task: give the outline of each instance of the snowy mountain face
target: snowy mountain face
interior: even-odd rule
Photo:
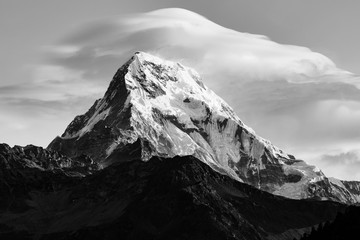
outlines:
[[[329,180],[318,168],[308,165],[303,161],[285,153],[266,140],[256,135],[254,131],[243,123],[231,108],[219,97],[202,83],[201,78],[197,72],[178,63],[163,60],[149,54],[138,52],[125,64],[118,70],[103,98],[96,101],[89,111],[83,115],[77,116],[67,128],[61,137],[55,138],[48,148],[73,157],[83,154],[88,155],[103,167],[116,163],[140,158],[144,161],[148,161],[152,156],[171,158],[177,156],[194,156],[218,172],[228,175],[235,179],[252,185],[268,192],[296,199],[308,198],[327,199],[350,203],[358,202],[358,197],[354,196],[354,191],[349,190],[346,184],[336,184]]]

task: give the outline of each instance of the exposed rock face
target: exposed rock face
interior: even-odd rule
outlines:
[[[154,157],[146,162],[139,160],[118,163],[89,175],[83,177],[68,175],[63,171],[46,171],[31,166],[2,168],[0,195],[0,239],[38,239],[45,240],[102,239],[106,240],[119,239],[198,239],[214,240],[225,239],[253,240],[266,239],[291,239],[305,232],[309,232],[312,226],[327,221],[332,221],[338,212],[344,212],[345,206],[339,203],[320,201],[291,200],[264,192],[218,173],[194,157],[176,157],[170,160]],[[23,161],[17,158],[10,160],[11,156],[2,158],[11,162]],[[14,182],[14,175],[18,176]],[[24,178],[19,176],[33,176]]]
[[[82,177],[100,169],[99,165],[95,162],[88,156],[84,155],[79,155],[71,159],[70,158],[60,154],[56,151],[48,150],[32,145],[24,146],[26,147],[15,146],[12,148],[6,144],[0,144],[0,171],[2,172],[8,170],[14,171],[28,169],[37,169],[41,171],[61,172],[65,174],[65,175]]]
[[[342,183],[345,187],[356,199],[358,204],[360,203],[360,182],[354,181],[341,181]]]
[[[360,182],[354,181],[344,181],[337,179],[333,178],[329,178],[329,181],[332,186],[332,188],[333,192],[339,196],[347,196],[346,199],[351,199],[350,203],[360,204]]]
[[[145,53],[137,53],[117,71],[107,91],[102,99],[97,100],[87,113],[76,117],[61,137],[55,138],[48,148],[56,150],[70,157],[86,154],[105,167],[117,162],[140,158],[145,162],[153,156],[168,157],[192,155],[219,172],[230,176],[235,179],[275,194],[297,199],[307,198],[326,199],[350,203],[356,202],[354,197],[347,194],[349,190],[336,188],[318,168],[308,165],[303,161],[285,153],[266,140],[256,135],[252,129],[244,124],[229,106],[219,97],[203,84],[198,73],[178,63],[163,60]]]

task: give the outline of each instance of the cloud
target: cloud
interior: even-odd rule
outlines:
[[[353,150],[346,152],[342,152],[334,154],[328,154],[321,156],[319,163],[326,169],[325,174],[332,175],[340,175],[341,179],[348,180],[360,179],[360,174],[359,170],[360,166],[360,149]]]
[[[97,82],[87,82],[83,76],[83,72],[71,69],[58,65],[43,64],[43,65],[33,65],[33,76],[25,83],[20,83],[4,86],[0,86],[0,110],[1,114],[0,121],[0,142],[5,142],[11,145],[24,145],[31,144],[47,146],[51,140],[62,132],[75,116],[85,111],[89,108],[96,98],[101,97],[106,88]]]
[[[206,75],[210,84],[217,81],[215,76],[230,75],[244,80],[251,79],[271,80],[280,78],[295,81],[308,80],[309,77],[313,78],[331,74],[349,74],[337,68],[331,60],[320,54],[303,47],[277,44],[264,36],[238,32],[222,27],[195,13],[182,9],[163,9],[152,12],[114,17],[99,20],[71,34],[57,45],[52,53],[56,52],[60,49],[77,49],[69,55],[61,53],[49,56],[50,60],[56,64],[87,72],[86,76],[93,76],[90,72],[95,70],[99,76],[108,76],[108,71],[103,71],[106,64],[115,62],[119,65],[135,51],[147,51],[165,58],[181,61],[186,65],[194,66],[199,72]]]
[[[257,81],[244,84],[233,83],[231,88],[225,87],[219,91],[234,108],[246,123],[252,123],[251,125],[257,132],[273,141],[277,144],[289,149],[301,146],[314,144],[319,145],[334,144],[338,142],[353,140],[358,142],[360,134],[359,127],[360,93],[359,89],[352,85],[344,83],[336,83],[332,82],[326,83],[308,83],[296,84],[283,81]]]
[[[33,144],[43,146],[47,146],[53,138],[63,132],[66,127],[72,120],[75,116],[86,111],[90,108],[93,102],[93,96],[70,97],[66,99],[58,100],[42,100],[31,98],[24,98],[20,96],[8,97],[3,97],[0,92],[0,110],[1,114],[0,121],[0,142],[5,142],[11,145],[22,145]]]

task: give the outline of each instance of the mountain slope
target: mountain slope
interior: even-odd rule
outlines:
[[[210,166],[217,171],[272,193],[296,199],[308,198],[327,199],[350,203],[355,203],[357,199],[349,190],[330,183],[326,177],[318,168],[308,165],[274,146],[268,141],[256,135],[254,131],[243,123],[230,107],[219,97],[203,84],[199,75],[195,70],[170,61],[166,61],[146,53],[138,52],[125,64],[118,70],[103,98],[96,101],[86,114],[76,117],[61,137],[57,137],[48,147],[71,157],[81,154],[88,155],[105,167],[117,162],[140,158],[145,162],[153,156],[168,157],[192,155]]]
[[[246,240],[265,239],[292,239],[296,236],[300,237],[305,232],[309,232],[313,226],[326,221],[332,221],[337,213],[345,211],[345,206],[335,202],[319,201],[291,200],[264,192],[214,171],[204,163],[190,156],[167,159],[154,157],[146,162],[139,159],[126,162],[121,162],[83,177],[69,175],[51,170],[44,170],[27,166],[2,169],[1,182],[16,190],[9,192],[7,188],[0,187],[1,201],[6,196],[7,201],[3,201],[0,207],[0,239],[7,239],[107,239],[242,239]],[[11,162],[18,162],[14,153],[0,159],[13,159]],[[26,179],[17,178],[13,181],[13,175],[20,176],[24,175],[31,176]]]
[[[344,213],[339,213],[334,221],[330,223],[328,222],[319,226],[318,228],[313,228],[310,234],[306,234],[299,240],[330,240],[353,239],[358,239],[359,234],[360,216],[360,207],[353,206],[349,206]]]

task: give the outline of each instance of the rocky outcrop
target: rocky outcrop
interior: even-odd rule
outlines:
[[[87,113],[76,117],[61,136],[54,139],[48,148],[58,151],[70,157],[74,157],[83,154],[88,155],[104,167],[123,161],[140,158],[144,161],[148,161],[152,156],[168,157],[192,155],[222,174],[226,174],[239,181],[244,182],[271,193],[297,199],[310,198],[339,201],[349,203],[357,202],[346,189],[339,189],[329,181],[326,177],[318,168],[311,166],[274,146],[268,141],[256,135],[254,131],[243,123],[231,108],[219,97],[202,83],[200,76],[196,71],[181,64],[163,60],[148,54],[138,52],[118,70],[103,98],[96,101]]]
[[[41,171],[61,172],[67,175],[76,175],[80,177],[90,174],[100,168],[98,164],[92,160],[89,156],[85,155],[78,155],[74,158],[70,158],[52,150],[48,150],[33,145],[29,145],[24,147],[19,146],[15,146],[12,148],[6,144],[0,144],[0,171],[10,170],[15,171],[26,169],[37,169]]]
[[[354,199],[354,201],[358,206],[360,203],[360,182],[356,181],[341,181],[341,182],[347,191],[351,194]]]

